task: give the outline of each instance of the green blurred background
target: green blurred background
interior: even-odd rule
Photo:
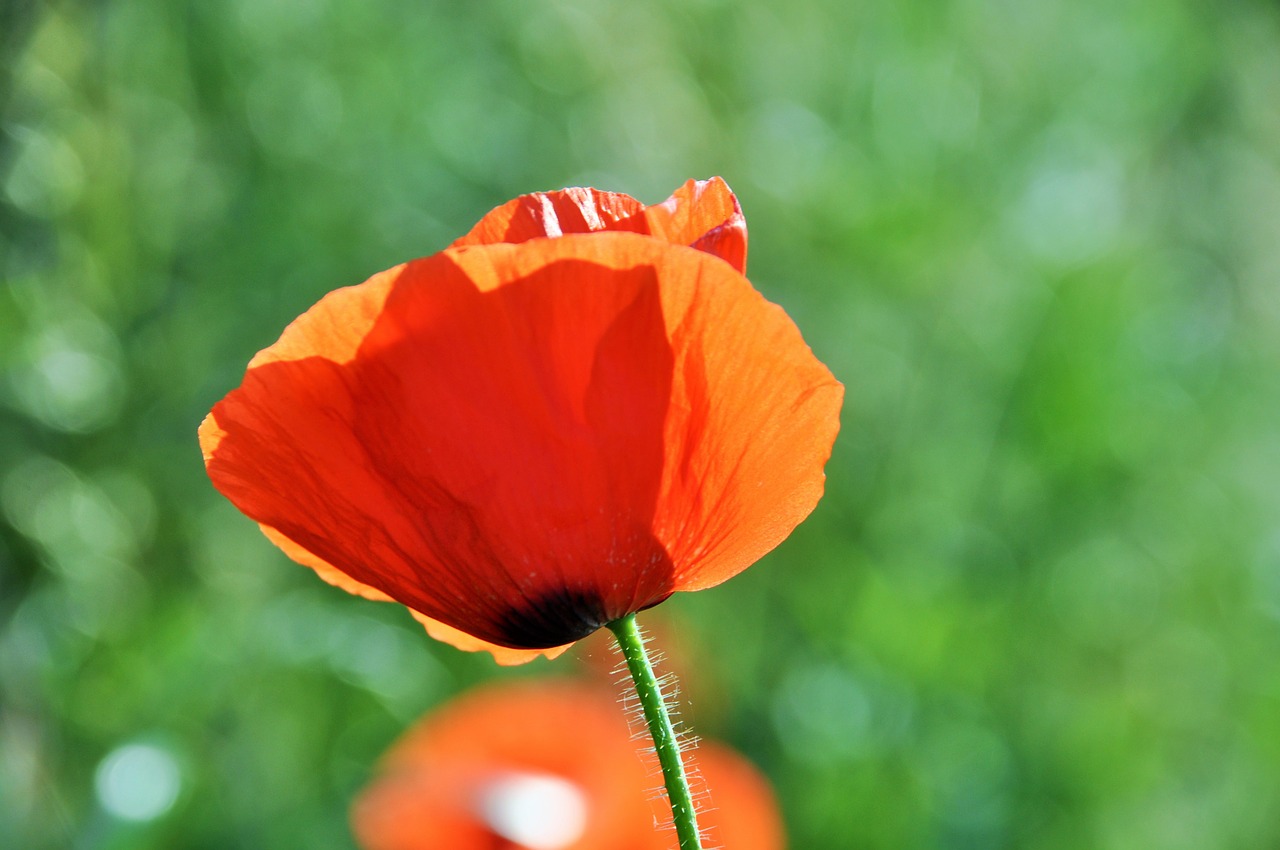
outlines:
[[[794,848],[1256,848],[1280,845],[1280,6],[1246,0],[965,0],[399,3],[388,0],[6,2],[0,3],[0,838],[10,848],[351,848],[345,809],[381,750],[421,712],[480,680],[572,672],[571,658],[510,671],[429,641],[400,609],[347,597],[286,560],[206,482],[194,434],[199,419],[239,379],[250,356],[325,292],[449,243],[492,206],[525,191],[591,184],[657,202],[687,178],[722,174],[739,194],[751,228],[751,279],[789,312],[849,391],[824,503],[781,549],[722,588],[671,600],[651,617],[700,663],[685,687],[696,732],[730,741],[764,768],[777,786]]]

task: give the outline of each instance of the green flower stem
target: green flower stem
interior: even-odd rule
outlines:
[[[609,624],[608,628],[612,631],[626,659],[660,763],[677,833],[680,850],[702,850],[696,815],[681,755],[680,748],[661,688],[656,678],[634,615],[630,614]]]

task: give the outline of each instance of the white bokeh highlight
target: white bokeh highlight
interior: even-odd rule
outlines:
[[[588,809],[586,796],[578,786],[560,777],[541,774],[514,773],[499,776],[485,788],[479,801],[481,814],[494,833],[516,844],[536,850],[560,850],[577,842],[586,830]]]
[[[116,748],[103,759],[95,773],[95,790],[100,803],[106,811],[118,818],[131,821],[150,821],[162,816],[172,808],[181,789],[181,773],[175,758],[166,750],[153,744],[133,743]]]

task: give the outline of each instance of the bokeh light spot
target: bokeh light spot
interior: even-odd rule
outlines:
[[[168,751],[156,745],[136,743],[122,746],[113,751],[100,763],[95,776],[95,789],[100,803],[108,812],[121,819],[133,821],[149,821],[160,817],[172,808],[181,789],[181,775],[177,762]]]
[[[482,814],[491,829],[500,836],[516,844],[536,850],[558,850],[574,844],[584,833],[587,821],[587,802],[584,794],[576,785],[559,777],[534,774],[510,774],[497,779],[486,788],[481,801]]]
[[[123,400],[125,383],[119,364],[119,342],[107,326],[86,312],[42,329],[25,341],[18,364],[11,374],[11,384],[17,400],[26,411],[50,427],[66,432],[83,433],[99,429],[115,419]]]
[[[1125,210],[1125,189],[1120,164],[1107,156],[1101,155],[1093,158],[1075,156],[1051,157],[1033,173],[1022,197],[1013,212],[1014,229],[1025,245],[1035,256],[1065,267],[1090,261],[1110,250],[1117,240]]]
[[[317,67],[299,63],[268,67],[250,84],[246,97],[246,108],[251,129],[261,144],[272,153],[299,158],[319,157],[336,135],[342,120],[343,106],[341,91],[333,78]]]
[[[826,763],[848,759],[862,753],[871,744],[872,724],[872,702],[865,688],[851,673],[835,665],[820,664],[799,667],[789,672],[780,689],[773,711],[775,724],[780,737],[789,750],[799,758],[812,763]]]
[[[827,168],[834,141],[830,130],[823,119],[802,105],[791,101],[772,101],[760,107],[751,117],[751,122],[746,132],[753,141],[749,173],[758,185],[785,201],[793,202],[799,189],[816,187],[821,184]]]
[[[17,144],[18,152],[4,184],[4,194],[17,208],[30,215],[42,218],[52,218],[68,210],[79,200],[84,187],[85,177],[83,165],[74,150],[65,143],[27,128],[18,127],[9,129],[8,134]]]

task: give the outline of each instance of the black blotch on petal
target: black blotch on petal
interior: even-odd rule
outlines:
[[[598,591],[559,588],[536,597],[527,598],[523,604],[512,608],[500,615],[495,624],[501,638],[495,642],[515,649],[544,649],[559,646],[582,639],[608,623],[612,618],[607,614],[605,603]]]

